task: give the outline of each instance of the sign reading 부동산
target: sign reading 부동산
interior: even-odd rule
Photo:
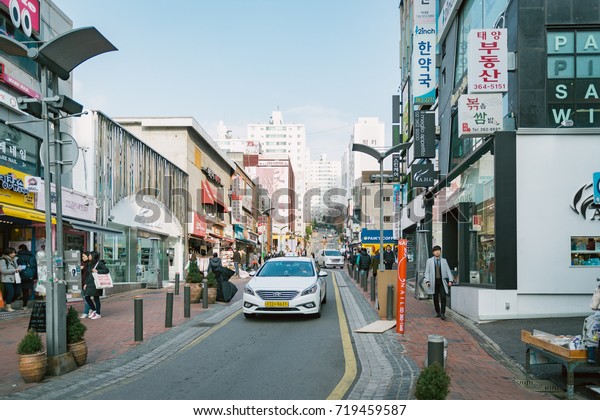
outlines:
[[[415,0],[413,7],[413,23],[412,68],[411,72],[413,101],[414,105],[434,104],[436,97],[436,45],[437,41],[436,26],[436,2],[432,0]]]
[[[508,90],[507,51],[507,30],[503,28],[497,28],[493,29],[473,29],[469,32],[468,45],[468,93],[483,92],[487,93],[496,92],[504,92]]]

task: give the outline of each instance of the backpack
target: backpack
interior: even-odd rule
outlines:
[[[19,273],[21,278],[27,280],[33,280],[37,273],[37,263],[36,265],[34,258],[29,256],[27,259],[22,256],[19,259],[19,264],[27,266]],[[34,262],[32,263],[33,258]]]

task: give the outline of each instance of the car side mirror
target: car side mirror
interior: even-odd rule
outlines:
[[[328,273],[326,271],[322,270],[320,270],[318,274],[318,277],[327,277]]]

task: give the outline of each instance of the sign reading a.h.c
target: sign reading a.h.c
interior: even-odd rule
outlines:
[[[597,172],[593,174],[593,183],[594,199],[594,203],[596,204],[600,204],[600,172]]]

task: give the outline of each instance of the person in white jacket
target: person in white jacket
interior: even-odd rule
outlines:
[[[427,260],[424,277],[428,290],[428,294],[433,295],[433,301],[436,314],[435,316],[445,320],[446,296],[449,292],[448,288],[452,283],[454,279],[446,259],[441,257],[441,247],[436,245],[432,249],[433,256]]]

